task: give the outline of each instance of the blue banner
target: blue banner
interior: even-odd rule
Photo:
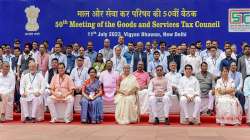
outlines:
[[[181,42],[186,42],[190,43],[199,40],[204,41],[208,39],[218,40],[221,46],[224,41],[230,41],[239,45],[241,41],[245,41],[249,40],[250,34],[250,0],[239,0],[235,1],[229,0],[183,0],[181,1],[175,0],[95,0],[36,0],[0,0],[0,43],[7,43],[11,44],[15,38],[22,40],[22,43],[29,41],[39,41],[48,40],[50,43],[50,47],[52,47],[56,37],[62,37],[65,44],[77,42],[85,46],[88,40],[93,40],[96,51],[103,46],[103,40],[108,37],[113,45],[117,44],[117,38],[120,34],[125,36],[125,42],[134,41],[151,41],[155,39],[159,40],[177,44]]]

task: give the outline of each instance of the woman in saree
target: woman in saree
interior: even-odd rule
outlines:
[[[101,82],[96,78],[97,72],[95,68],[91,67],[88,71],[89,76],[90,78],[84,82],[82,89],[82,94],[83,96],[81,102],[80,100],[81,110],[81,123],[88,123],[97,124],[102,122],[103,118],[103,103],[102,98],[103,90]]]
[[[137,82],[136,77],[132,74],[130,72],[130,65],[125,65],[123,69],[123,72],[121,76],[120,77],[120,84],[118,84],[115,99],[116,110],[115,111],[115,118],[117,123],[120,124],[125,124],[134,123],[138,121],[140,112],[139,111],[139,105],[138,94],[139,85]]]
[[[231,125],[237,125],[241,124],[242,116],[242,109],[240,104],[238,100],[235,96],[235,92],[236,92],[234,81],[228,77],[229,70],[227,67],[223,67],[221,71],[221,78],[217,80],[217,83],[215,88],[216,100],[216,123],[222,124],[220,125],[223,126],[226,124]]]

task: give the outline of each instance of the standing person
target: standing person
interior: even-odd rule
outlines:
[[[243,80],[245,79],[247,75],[250,75],[250,45],[245,45],[244,48],[245,52],[244,50],[244,55],[239,58],[238,61],[237,65],[238,67],[238,71],[241,72]]]
[[[138,101],[137,94],[139,87],[139,85],[137,81],[136,82],[136,77],[132,74],[130,72],[130,65],[126,64],[123,68],[123,73],[121,76],[120,84],[117,87],[117,93],[115,97],[115,102],[116,106],[115,115],[116,122],[119,124],[125,124],[134,123],[138,121],[140,113],[139,112],[139,106]]]
[[[88,71],[89,77],[84,83],[82,89],[83,98],[82,99],[80,102],[81,108],[81,122],[84,123],[100,124],[103,120],[103,103],[102,99],[103,91],[102,83],[96,78],[97,72],[95,68],[91,67]]]
[[[79,52],[80,46],[78,43],[74,43],[73,45],[73,49],[72,54],[76,57],[78,57],[79,56]]]
[[[72,70],[75,66],[75,60],[76,58],[72,53],[73,48],[72,45],[68,45],[66,49],[67,63],[67,68],[66,73],[69,74],[70,74]]]
[[[47,71],[48,71],[49,57],[50,57],[46,50],[46,48],[44,44],[40,44],[39,48],[39,52],[37,53],[37,57],[36,59],[38,60],[36,60],[38,64],[38,68],[42,73],[44,77]]]
[[[65,67],[64,63],[59,63],[58,70],[58,74],[54,76],[53,76],[52,80],[50,84],[51,94],[52,95],[47,98],[48,106],[50,111],[51,117],[51,123],[54,123],[58,121],[58,114],[56,108],[55,109],[55,104],[59,102],[62,102],[66,104],[66,108],[64,114],[64,121],[65,123],[69,123],[73,120],[71,120],[71,115],[73,112],[74,97],[73,96],[74,90],[75,88],[73,80],[66,74],[65,73]]]
[[[222,67],[221,72],[221,78],[217,80],[217,83],[215,88],[216,100],[216,123],[218,123],[222,125],[222,126],[226,124],[237,125],[241,124],[242,116],[242,110],[239,102],[235,96],[235,85],[233,80],[229,78],[228,73],[230,72],[229,71],[228,67]]]
[[[87,46],[87,50],[85,52],[87,57],[88,56],[90,59],[92,65],[96,59],[97,53],[94,49],[94,46],[92,41],[88,41]]]
[[[184,69],[184,66],[188,64],[192,66],[193,70],[192,69],[193,74],[195,74],[199,72],[200,70],[200,65],[202,61],[201,57],[200,56],[196,54],[196,48],[195,44],[191,44],[190,47],[190,54],[185,57],[184,56],[184,60],[181,72],[184,72],[183,67]]]
[[[144,69],[144,71],[147,71],[147,55],[144,51],[143,53],[144,44],[141,42],[137,42],[136,47],[133,58],[133,71],[136,71],[137,67],[137,63],[140,61],[141,61],[145,64]]]
[[[66,69],[67,65],[67,56],[64,54],[62,52],[63,47],[61,43],[55,43],[54,52],[54,53],[50,55],[49,62],[49,68],[53,67],[51,65],[51,63],[53,58],[57,58],[59,62],[60,63],[64,63]]]
[[[108,59],[109,61],[113,56],[113,51],[110,47],[110,40],[109,39],[105,39],[104,42],[104,46],[100,51],[99,49],[99,54],[100,52],[103,56],[104,60],[105,63]]]
[[[113,47],[113,54],[115,54],[115,51],[118,46],[121,50],[121,56],[125,55],[124,54],[128,49],[128,48],[125,44],[125,37],[123,36],[119,36],[118,39],[118,44]]]
[[[122,70],[125,64],[127,63],[125,58],[122,56],[121,55],[121,51],[122,51],[120,47],[116,47],[115,49],[115,53],[113,57],[112,56],[111,60],[113,63],[113,67],[114,71],[115,71],[120,74],[122,73]]]
[[[103,55],[100,53],[98,53],[95,61],[93,64],[93,66],[97,71],[97,77],[99,77],[101,72],[105,69],[105,64],[103,59]]]
[[[84,58],[84,67],[85,67],[88,69],[92,66],[92,64],[89,57],[85,55],[85,52],[83,47],[80,47],[80,49],[79,49],[79,55],[80,57]],[[76,62],[75,62],[76,63]],[[76,64],[75,64],[76,65]]]

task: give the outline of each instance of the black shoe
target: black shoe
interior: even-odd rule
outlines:
[[[207,114],[207,115],[211,116],[212,112],[210,109],[208,109]]]
[[[81,124],[87,124],[87,121],[85,120],[81,120]]]
[[[25,120],[22,122],[26,123],[30,122],[31,119],[29,117],[25,117]]]
[[[36,118],[32,118],[31,121],[32,123],[36,123]]]
[[[165,125],[170,125],[169,118],[165,118]]]
[[[158,117],[156,117],[154,123],[156,125],[158,125],[160,122]]]

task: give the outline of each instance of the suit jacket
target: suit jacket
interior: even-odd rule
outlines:
[[[245,58],[246,58],[244,54],[243,56],[238,59],[237,68],[238,66],[238,71],[242,73],[242,74],[243,82],[246,77],[247,76],[246,71],[246,67]]]
[[[140,53],[141,53],[141,58],[144,64],[144,71],[147,71],[147,54],[144,52],[137,52],[138,51],[134,52],[133,68],[133,71],[136,71],[137,70],[137,66],[138,62],[140,59]]]
[[[167,61],[168,65],[167,63],[168,67],[168,68],[170,72],[169,66],[170,62],[175,61],[177,65],[177,71],[179,71],[181,66],[181,55],[177,54],[175,55],[169,54],[171,55],[167,56],[167,59],[168,63]]]

